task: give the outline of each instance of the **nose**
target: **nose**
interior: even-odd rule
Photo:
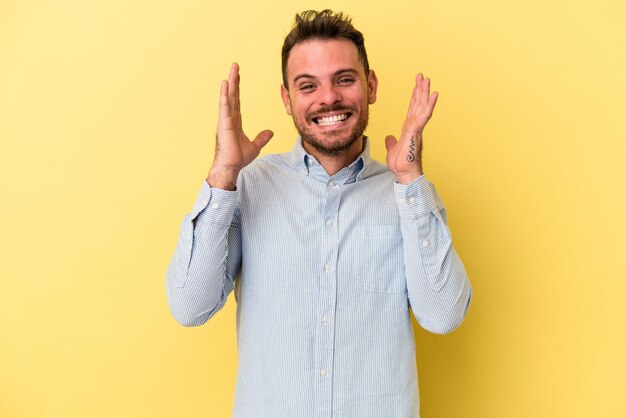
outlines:
[[[318,98],[319,104],[323,106],[326,105],[331,105],[335,103],[341,102],[342,98],[340,92],[339,87],[333,83],[329,84],[325,84],[320,87],[319,92],[320,94]]]

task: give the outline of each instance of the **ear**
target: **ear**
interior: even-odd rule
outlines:
[[[377,95],[377,90],[378,82],[377,77],[374,71],[370,69],[370,72],[368,76],[368,103],[373,105],[376,101]]]
[[[281,97],[283,101],[287,114],[291,116],[292,114],[291,103],[289,95],[289,91],[285,88],[284,84],[281,84]]]

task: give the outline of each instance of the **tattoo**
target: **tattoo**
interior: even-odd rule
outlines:
[[[407,161],[411,162],[415,161],[416,156],[415,155],[415,145],[414,136],[412,136],[410,140],[409,148],[409,152],[406,157]]]

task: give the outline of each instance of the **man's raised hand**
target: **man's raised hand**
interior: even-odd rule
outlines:
[[[239,88],[240,80],[238,64],[233,63],[227,80],[222,80],[219,105],[219,112],[214,163],[207,178],[208,184],[212,187],[227,190],[235,190],[237,178],[240,170],[254,160],[259,154],[261,150],[273,136],[273,132],[269,130],[263,130],[251,142],[243,131],[240,105]]]
[[[386,136],[385,143],[387,151],[387,164],[389,168],[395,175],[398,182],[406,185],[423,174],[421,157],[422,145],[422,133],[433,112],[438,96],[437,92],[430,93],[430,79],[424,79],[423,74],[418,74],[407,114],[399,141],[392,135]]]

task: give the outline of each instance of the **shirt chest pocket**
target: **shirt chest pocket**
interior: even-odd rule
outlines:
[[[381,225],[377,226],[358,227],[356,231],[359,245],[356,263],[356,280],[358,287],[367,292],[384,293],[407,293],[404,269],[402,238],[400,225]]]

